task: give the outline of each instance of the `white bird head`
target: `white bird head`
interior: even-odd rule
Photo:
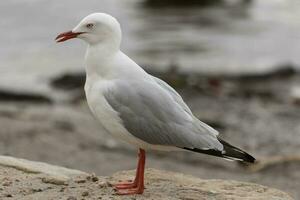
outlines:
[[[77,26],[70,31],[64,32],[60,34],[56,37],[56,42],[62,42],[74,38],[78,38],[83,40],[90,45],[101,44],[101,43],[105,44],[116,45],[117,48],[119,48],[121,40],[121,30],[120,25],[117,20],[113,17],[107,14],[103,13],[94,13],[87,16],[83,19],[81,21]]]

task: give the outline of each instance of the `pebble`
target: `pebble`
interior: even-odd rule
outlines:
[[[66,199],[68,200],[77,200],[77,198],[72,196],[71,196]]]
[[[95,182],[96,182],[100,179],[98,177],[94,176],[93,178],[92,176],[92,181]]]
[[[77,183],[85,183],[87,181],[84,179],[80,179],[75,181]]]
[[[6,181],[1,185],[5,186],[9,186],[13,183],[10,181]]]
[[[103,188],[108,186],[108,183],[106,182],[101,182],[98,184],[100,188]]]
[[[84,197],[89,195],[88,191],[84,191],[82,194],[83,197],[84,195]]]
[[[32,189],[32,192],[40,192],[44,191],[40,188],[36,189]]]
[[[7,194],[4,196],[9,197],[14,197],[10,194]]]

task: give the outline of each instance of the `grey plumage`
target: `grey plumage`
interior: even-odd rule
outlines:
[[[150,144],[161,145],[203,149],[214,149],[219,151],[223,151],[223,146],[217,139],[218,132],[195,117],[176,91],[160,79],[152,77],[152,79],[139,81],[133,80],[116,80],[111,88],[104,92],[104,96],[110,105],[119,115],[125,128],[134,136]]]
[[[182,107],[188,114],[193,115],[191,111],[187,105],[185,103],[180,95],[170,86],[162,80],[156,77],[152,76],[152,77],[156,83],[158,83],[163,89],[167,90],[172,97],[172,99]],[[217,135],[218,133],[216,132],[215,134]],[[214,129],[213,131],[215,131]]]

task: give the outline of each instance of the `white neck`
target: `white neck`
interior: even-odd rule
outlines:
[[[142,79],[144,80],[149,78],[147,73],[132,60],[122,52],[120,51],[119,46],[117,49],[115,45],[112,46],[111,43],[105,44],[101,43],[101,45],[89,45],[86,52],[85,61],[86,66],[87,80],[98,80],[103,79],[107,80],[116,79],[127,79],[131,80],[136,79]]]
[[[106,74],[110,72],[111,65],[111,63],[114,59],[113,58],[120,52],[119,47],[114,46],[116,45],[111,45],[111,43],[100,43],[102,44],[97,44],[89,45],[87,49],[85,57],[86,69],[87,77],[98,76],[103,77],[108,75]]]

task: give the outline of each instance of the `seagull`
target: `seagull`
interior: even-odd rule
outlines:
[[[117,194],[121,195],[142,194],[144,191],[144,174],[146,155],[144,150],[173,151],[189,151],[207,154],[231,160],[236,160],[249,163],[254,163],[256,159],[244,151],[227,143],[218,136],[218,131],[196,118],[178,93],[164,81],[147,73],[136,63],[120,50],[120,46],[122,34],[119,22],[113,16],[103,13],[93,13],[84,18],[77,26],[70,31],[64,32],[60,34],[56,37],[56,42],[62,42],[74,38],[78,38],[86,42],[88,45],[85,58],[86,82],[84,88],[88,104],[91,111],[95,117],[102,125],[106,131],[117,138],[127,142],[138,148],[138,162],[134,181],[121,182],[114,185]]]

